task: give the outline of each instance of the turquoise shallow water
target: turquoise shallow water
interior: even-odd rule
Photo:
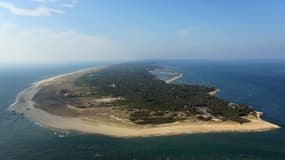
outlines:
[[[200,134],[143,138],[120,139],[96,135],[85,135],[74,133],[56,133],[65,135],[62,139],[52,131],[20,117],[7,111],[8,106],[12,104],[18,92],[29,86],[33,82],[59,74],[61,74],[97,64],[75,64],[71,66],[64,65],[48,66],[24,66],[11,68],[7,66],[1,67],[0,72],[0,160],[58,160],[67,159],[76,160],[81,159],[85,160],[104,159],[163,159],[167,160],[176,159],[183,159],[187,160],[192,159],[211,159],[224,160],[233,159],[280,160],[285,159],[285,129],[281,129],[267,132],[251,133],[228,133]],[[182,72],[184,76],[175,83],[186,83],[209,84],[218,87],[222,91],[217,95],[235,102],[247,104],[254,106],[256,110],[265,112],[264,119],[285,126],[285,87],[283,84],[285,81],[285,63],[277,62],[221,62],[189,61],[166,61],[157,63],[177,72]]]

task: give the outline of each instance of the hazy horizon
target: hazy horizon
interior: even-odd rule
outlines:
[[[267,0],[261,1],[254,0],[249,2],[245,0],[231,2],[224,0],[215,1],[205,0],[201,1],[195,0],[188,1],[184,0],[175,1],[167,0],[149,1],[132,1],[128,0],[120,1],[113,0],[103,1],[96,0],[92,1],[74,0],[0,0],[0,63],[5,64],[53,63],[103,61],[131,61],[160,59],[165,60],[173,59],[208,60],[274,60],[281,61],[285,60],[284,48],[285,50],[285,22],[283,21],[285,14],[285,1],[271,1]]]

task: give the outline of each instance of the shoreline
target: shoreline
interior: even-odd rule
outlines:
[[[169,84],[170,83],[174,81],[175,81],[183,76],[182,72],[181,74],[180,72],[178,75],[167,80],[165,80],[165,83]]]
[[[194,123],[185,121],[186,122],[176,122],[167,124],[155,125],[142,125],[130,124],[132,125],[125,124],[107,123],[103,120],[94,122],[83,117],[71,117],[61,116],[55,115],[41,109],[34,107],[34,103],[32,100],[33,96],[44,86],[52,82],[56,83],[57,80],[63,80],[67,77],[72,75],[79,76],[85,73],[92,71],[96,71],[105,68],[103,67],[93,67],[53,77],[33,83],[32,86],[22,91],[18,94],[15,102],[7,108],[11,111],[14,111],[20,114],[27,118],[39,123],[44,126],[52,129],[74,131],[82,133],[95,134],[99,134],[108,136],[125,138],[132,137],[144,137],[161,136],[170,135],[187,134],[206,133],[229,132],[250,132],[263,131],[275,129],[280,128],[279,126],[263,120],[261,119],[250,117],[251,122],[243,124],[236,123],[231,121],[219,122],[201,122],[199,121]]]
[[[212,91],[211,91],[207,93],[211,96],[213,96],[220,92],[220,90],[216,88]]]

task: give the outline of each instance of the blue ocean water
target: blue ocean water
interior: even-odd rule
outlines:
[[[198,134],[144,138],[132,138],[126,139],[114,138],[97,135],[90,135],[74,133],[60,133],[44,128],[29,120],[23,119],[19,116],[7,111],[8,106],[13,103],[18,92],[28,87],[33,82],[60,74],[91,66],[100,64],[71,64],[67,65],[25,66],[14,67],[1,66],[0,71],[0,160],[60,160],[64,159],[75,160],[114,159],[134,159],[138,160],[143,159],[161,159],[170,160],[175,159],[192,160],[190,159],[231,160],[239,159],[250,160],[280,160],[285,159],[285,131],[283,128],[267,132]],[[256,110],[264,112],[264,119],[279,125],[285,127],[285,80],[285,63],[279,62],[217,62],[209,61],[165,61],[157,63],[166,67],[171,70],[183,73],[183,77],[175,82],[178,83],[188,83],[212,85],[222,90],[218,95],[234,102],[246,104],[253,106]],[[59,137],[58,134],[64,134],[64,137]]]

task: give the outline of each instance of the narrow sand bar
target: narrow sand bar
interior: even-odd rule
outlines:
[[[169,84],[170,83],[182,77],[183,75],[184,74],[180,73],[178,75],[170,79],[166,80],[165,79],[165,83]]]
[[[104,68],[102,67],[95,67],[83,70],[54,77],[34,83],[31,87],[24,90],[18,94],[16,102],[9,107],[9,110],[14,111],[18,113],[24,114],[24,116],[43,125],[43,126],[54,129],[77,131],[83,133],[90,133],[99,134],[116,137],[145,137],[165,135],[187,134],[198,133],[221,132],[239,132],[260,131],[264,131],[273,129],[280,128],[279,126],[255,117],[246,117],[251,120],[251,122],[243,124],[236,123],[231,121],[219,122],[206,122],[198,121],[194,123],[185,121],[186,122],[177,122],[168,124],[158,125],[141,125],[133,124],[113,123],[107,123],[103,120],[91,121],[83,117],[68,117],[55,115],[35,107],[34,106],[34,102],[32,100],[33,96],[39,91],[39,89],[51,83],[55,83],[59,81],[65,80],[67,77],[72,76],[78,77],[82,75],[91,71],[96,71]]]

